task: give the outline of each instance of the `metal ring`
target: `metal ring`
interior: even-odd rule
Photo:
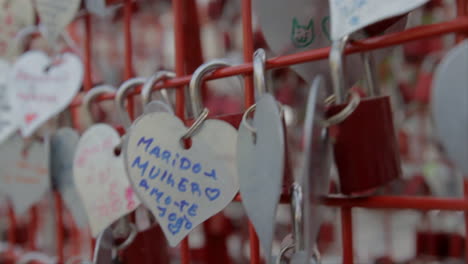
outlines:
[[[330,71],[332,79],[333,87],[336,98],[336,103],[341,104],[346,100],[346,96],[344,74],[343,52],[349,38],[350,37],[346,36],[338,40],[333,41],[332,44],[329,56]]]
[[[247,120],[248,116],[256,109],[256,104],[254,104],[248,108],[244,113],[241,122],[241,124],[245,126],[247,130],[253,134],[255,140],[257,131],[256,128],[251,125]],[[280,114],[281,118],[282,118],[284,113],[284,109],[283,105],[279,102],[277,100],[278,107]]]
[[[301,185],[297,183],[293,183],[291,193],[291,211],[293,222],[293,236],[295,243],[295,252],[304,251],[304,235],[303,202],[303,193]]]
[[[151,100],[152,89],[155,84],[159,82],[164,80],[173,78],[176,76],[174,72],[166,71],[158,71],[147,80],[143,86],[142,90],[141,91],[142,101],[143,105],[147,105]],[[165,102],[172,107],[172,104],[166,89],[161,89],[159,90]]]
[[[91,108],[91,104],[94,99],[99,96],[103,94],[114,94],[116,90],[115,88],[109,85],[100,85],[98,86],[93,88],[88,91],[85,95],[83,99],[83,103],[88,114],[93,122],[95,122],[98,120],[95,120],[92,114]]]
[[[202,112],[192,125],[182,137],[184,140],[192,137],[198,129],[206,119],[208,117],[209,111],[207,108],[204,108]]]
[[[295,247],[295,243],[293,241],[292,243],[285,247],[281,249],[276,260],[276,264],[281,264],[281,260],[282,260],[284,254],[288,251],[294,248]]]
[[[118,89],[116,94],[115,101],[117,107],[117,111],[121,121],[124,127],[127,129],[131,126],[132,122],[128,113],[125,107],[125,100],[127,95],[130,90],[131,89],[136,88],[136,87],[145,83],[147,79],[142,77],[138,77],[127,80],[123,83],[122,84]]]
[[[334,115],[326,120],[325,121],[325,126],[330,126],[338,124],[342,122],[346,119],[353,113],[360,103],[361,99],[358,93],[354,91],[350,91],[351,99],[347,106],[338,113]]]
[[[129,235],[126,240],[122,243],[116,246],[117,251],[118,250],[122,250],[128,247],[135,239],[138,233],[138,231],[135,225],[136,224],[130,223],[129,224],[131,231]]]
[[[266,83],[265,77],[266,59],[266,54],[264,49],[260,48],[261,49],[257,49],[254,53],[253,60],[253,69],[254,85],[258,91],[259,96],[265,93],[271,93],[273,92],[267,88]]]

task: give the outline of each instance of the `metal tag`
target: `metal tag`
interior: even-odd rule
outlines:
[[[93,263],[96,264],[108,264],[113,263],[114,257],[114,241],[113,232],[111,228],[110,227],[105,229],[104,229],[102,233],[101,232],[97,239],[94,251]]]
[[[431,100],[431,109],[434,120],[436,133],[449,159],[453,162],[463,171],[464,175],[468,175],[468,128],[467,124],[468,120],[468,76],[466,72],[468,69],[468,41],[463,41],[451,50],[440,63],[435,72],[433,83],[433,90]]]
[[[152,101],[146,105],[145,105],[144,109],[144,113],[146,114],[156,112],[164,112],[174,114],[173,110],[171,106],[161,101],[155,100],[156,101]]]
[[[51,136],[50,143],[50,172],[52,180],[52,186],[60,192],[65,204],[72,214],[76,224],[80,227],[83,228],[87,226],[87,219],[83,204],[77,192],[73,179],[73,165],[74,157],[79,138],[78,133],[70,128],[61,128]]]
[[[326,97],[323,77],[318,76],[313,82],[309,92],[304,129],[305,142],[304,146],[303,169],[300,177],[302,182],[304,198],[304,209],[305,237],[304,245],[309,259],[313,257],[313,251],[321,224],[323,213],[323,208],[318,201],[318,197],[328,194],[329,189],[331,158],[331,147],[328,136],[327,129],[324,125],[324,112],[325,108],[324,104]]]
[[[101,17],[108,17],[115,13],[115,11],[122,5],[120,4],[109,6],[107,6],[106,1],[107,0],[85,0],[86,9],[91,13],[97,15]]]
[[[181,138],[187,130],[183,122],[170,113],[147,113],[135,121],[128,138],[127,145],[124,152],[126,169],[137,194],[145,205],[149,208],[160,224],[170,245],[175,246],[192,230],[201,223],[226,207],[232,200],[239,189],[236,166],[236,148],[237,132],[230,124],[217,120],[205,120],[195,135],[191,138],[192,146],[186,150],[182,145]]]
[[[19,117],[17,109],[15,109],[14,99],[15,93],[15,87],[11,85],[8,85],[8,78],[10,71],[10,65],[7,61],[0,59],[0,143],[4,142],[8,138],[18,129],[19,125]]]
[[[255,136],[242,122],[239,131],[237,145],[237,167],[239,175],[240,191],[242,196],[242,200],[248,216],[255,228],[268,261],[271,256],[271,249],[273,238],[277,207],[281,195],[285,158],[285,148],[283,124],[277,102],[271,94],[264,94],[261,99],[257,102],[253,122],[253,127],[256,131]]]
[[[140,203],[139,199],[135,196],[126,175],[122,155],[116,156],[114,151],[116,146],[121,142],[120,137],[116,131],[110,126],[105,124],[98,124],[91,127],[84,133],[79,142],[74,159],[73,168],[73,175],[75,184],[79,194],[83,202],[87,213],[92,235],[95,236],[118,219],[137,208]]]
[[[12,202],[16,214],[20,215],[24,213],[34,204],[41,200],[44,194],[49,190],[50,182],[48,165],[49,161],[48,144],[46,139],[44,143],[36,141],[31,142],[29,146],[25,149],[24,140],[18,135],[14,135],[0,146],[0,193],[6,194]],[[26,150],[24,157],[23,150]]]

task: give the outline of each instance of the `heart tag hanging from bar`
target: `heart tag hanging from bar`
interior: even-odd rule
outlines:
[[[50,172],[52,180],[52,184],[53,188],[59,191],[66,206],[71,213],[76,224],[81,228],[86,227],[88,222],[84,206],[75,186],[73,178],[73,164],[75,153],[79,139],[79,136],[77,132],[70,128],[61,128],[52,135],[50,141]]]
[[[201,114],[199,88],[203,75],[217,68],[227,66],[224,62],[216,61],[202,65],[194,74],[190,86],[190,92],[194,114],[199,116],[192,126],[188,129],[181,120],[172,114],[161,112],[147,113],[136,120],[131,128],[124,153],[127,172],[138,196],[153,214],[159,223],[170,245],[175,246],[193,229],[207,219],[225,208],[233,199],[239,188],[236,167],[236,149],[237,131],[230,124],[217,120],[205,120],[208,112],[207,108]],[[191,147],[184,148],[184,139],[191,139]]]
[[[20,215],[24,213],[33,205],[38,202],[49,189],[50,185],[49,171],[48,168],[49,164],[48,143],[46,138],[44,142],[33,140],[29,142],[25,142],[19,135],[14,135],[0,146],[0,193],[4,193],[12,201],[14,208],[16,214]]]
[[[256,231],[268,263],[271,256],[271,249],[273,238],[277,207],[281,195],[285,161],[285,138],[280,106],[270,91],[266,91],[265,80],[265,53],[262,48],[254,53],[254,75],[255,85],[259,92],[260,98],[255,105],[249,108],[246,112],[239,128],[237,144],[237,167],[239,175],[240,192],[246,212]],[[255,109],[253,121],[248,121],[248,115]]]
[[[79,57],[70,53],[66,53],[62,54],[56,63],[44,53],[37,51],[31,51],[22,55],[13,66],[8,85],[13,86],[16,92],[15,103],[19,106],[19,110],[21,126],[21,132],[24,137],[29,137],[43,124],[53,116],[64,110],[71,102],[81,86],[83,75],[83,68]]]
[[[390,1],[384,0],[329,0],[331,16],[331,40],[337,40],[349,35],[365,27],[388,18],[404,14],[428,2],[428,0],[415,0],[411,1],[403,0],[394,0]]]
[[[4,60],[0,60],[0,144],[13,134],[17,130],[19,126],[19,118],[17,109],[19,107],[13,103],[15,103],[14,97],[15,95],[14,89],[16,88],[13,86],[8,84],[8,77],[10,70],[10,64]]]
[[[443,151],[447,154],[448,158],[464,173],[465,178],[468,174],[468,92],[467,88],[468,82],[468,77],[466,73],[468,70],[468,41],[465,40],[449,51],[436,69],[433,84],[433,91],[431,97],[431,107],[435,128],[436,135],[443,147]]]
[[[55,43],[59,36],[72,21],[75,17],[80,7],[81,1],[79,0],[36,0],[36,5],[40,20],[40,23],[45,26],[45,31],[44,33],[45,37],[50,44]]]

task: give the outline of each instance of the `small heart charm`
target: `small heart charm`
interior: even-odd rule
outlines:
[[[45,36],[49,43],[54,43],[62,32],[74,18],[80,7],[81,1],[79,0],[69,0],[65,1],[61,0],[36,0],[36,5],[37,9],[40,19],[40,23],[44,25],[46,29]]]
[[[83,135],[79,141],[73,164],[73,175],[76,187],[85,207],[91,229],[92,235],[95,237],[113,222],[137,208],[140,203],[139,199],[135,196],[126,175],[122,156],[116,156],[114,151],[116,146],[120,143],[120,137],[112,127],[104,124],[97,124],[88,129]]]
[[[8,85],[8,75],[10,71],[10,67],[9,63],[3,60],[0,60],[0,143],[7,139],[9,137],[18,129],[19,125],[17,113],[15,110],[14,100],[13,97],[15,96],[14,91],[15,87]]]
[[[182,121],[170,113],[148,113],[136,120],[130,132],[124,152],[126,168],[132,184],[141,200],[155,216],[171,246],[175,246],[192,230],[201,223],[224,208],[232,201],[238,190],[238,184],[236,164],[236,148],[237,132],[230,124],[217,120],[206,120],[191,139],[193,145],[187,150],[182,145],[181,138],[187,130]]]
[[[72,129],[68,128],[61,128],[51,136],[50,143],[50,149],[51,163],[50,172],[52,180],[52,186],[60,192],[65,204],[72,214],[75,222],[79,227],[83,228],[87,226],[87,219],[83,204],[79,196],[73,181],[73,166],[74,158],[79,139],[78,133]]]
[[[48,144],[36,141],[32,142],[26,149],[23,139],[18,135],[15,135],[0,145],[0,193],[4,193],[12,201],[16,215],[20,215],[26,212],[31,206],[40,201],[43,196],[49,189],[50,185],[50,181],[48,168],[49,162]]]
[[[256,131],[254,137],[252,131],[249,131],[242,122],[239,131],[237,146],[237,166],[239,174],[240,188],[240,192],[242,196],[242,202],[246,210],[248,216],[254,226],[259,238],[267,259],[271,254],[271,247],[273,239],[275,218],[278,204],[281,194],[285,160],[285,154],[284,131],[281,117],[276,100],[269,94],[265,94],[256,104],[255,112],[253,122],[253,127]]]
[[[77,56],[70,53],[63,54],[58,65],[52,65],[52,61],[45,53],[37,51],[32,51],[26,53],[19,58],[13,67],[9,82],[16,92],[15,103],[19,106],[19,111],[22,136],[29,137],[38,128],[53,116],[64,110],[71,102],[81,86],[83,75],[83,69],[81,61]]]

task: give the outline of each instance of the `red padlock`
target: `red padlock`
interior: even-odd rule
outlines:
[[[344,87],[344,72],[342,60],[343,51],[347,41],[347,37],[338,41],[334,41],[330,55],[330,63],[335,95],[335,104],[327,110],[328,124],[332,126],[332,130],[334,137],[334,155],[339,174],[341,193],[348,195],[361,195],[368,194],[401,176],[401,171],[399,151],[394,129],[392,113],[389,96],[380,96],[373,76],[369,58],[365,58],[369,92],[368,97],[361,99],[355,92],[351,92],[351,100],[346,104],[347,93]]]

